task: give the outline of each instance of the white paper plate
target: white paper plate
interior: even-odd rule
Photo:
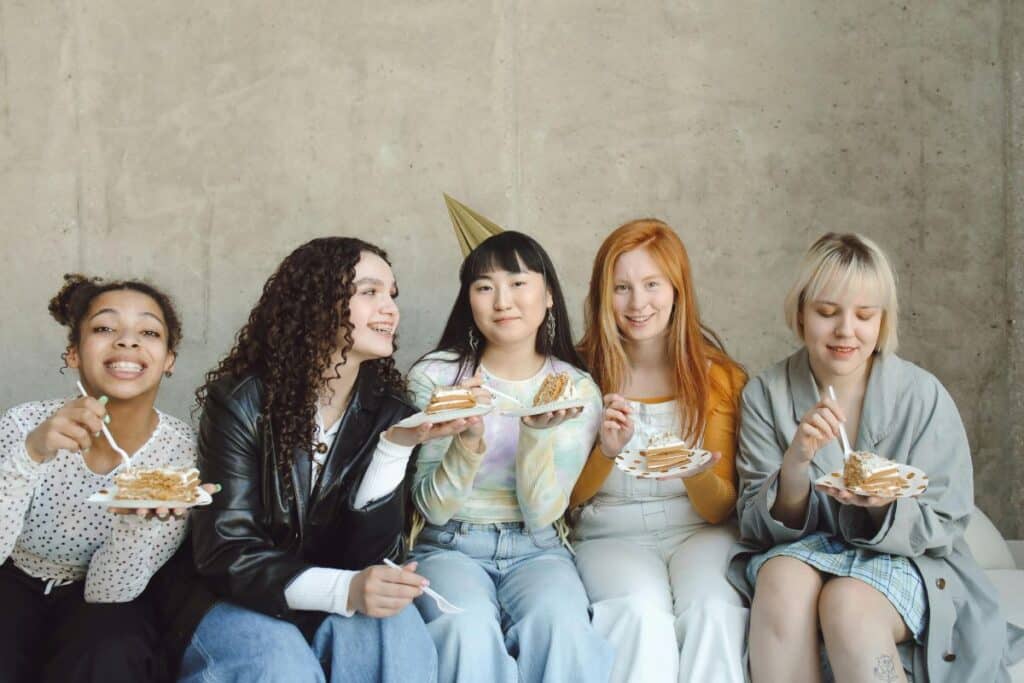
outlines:
[[[453,420],[484,415],[490,412],[493,408],[493,404],[483,404],[470,408],[448,410],[430,414],[423,412],[416,413],[395,424],[395,426],[402,428],[415,428],[425,423],[436,424]]]
[[[168,508],[186,508],[209,505],[212,501],[211,495],[201,487],[197,489],[197,499],[191,503],[180,501],[143,500],[123,500],[116,497],[117,489],[116,485],[112,485],[91,495],[86,502],[100,504],[110,508],[127,509],[154,509],[163,507]]]
[[[511,408],[501,410],[502,414],[517,417],[522,417],[540,415],[554,411],[585,407],[586,401],[580,398],[572,398],[548,403],[537,406],[528,406]]]
[[[926,490],[928,485],[928,477],[922,470],[909,465],[897,463],[899,476],[904,479],[904,487],[893,498],[906,498],[918,496]],[[859,495],[875,495],[862,490],[858,487],[847,488],[845,482],[842,470],[837,470],[816,479],[815,484],[824,484],[842,490],[848,490]]]
[[[707,463],[712,456],[711,452],[694,447],[692,456],[687,464],[673,467],[662,471],[652,472],[647,469],[646,457],[641,455],[639,451],[633,450],[622,451],[615,459],[615,463],[618,468],[631,476],[648,479],[656,479],[675,478],[686,475]]]

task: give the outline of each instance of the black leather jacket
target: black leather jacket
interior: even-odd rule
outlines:
[[[400,562],[405,551],[403,536],[409,478],[390,495],[359,511],[352,507],[355,494],[369,464],[380,433],[416,409],[383,388],[373,368],[363,367],[318,483],[310,491],[311,459],[308,451],[296,451],[292,471],[294,494],[287,494],[277,467],[270,423],[261,413],[261,382],[255,377],[224,379],[210,387],[199,431],[198,465],[203,481],[220,483],[223,489],[213,496],[212,505],[191,510],[193,548],[196,568],[216,595],[253,610],[294,622],[307,631],[310,617],[323,613],[294,613],[286,604],[284,590],[302,571],[315,566],[360,570],[387,557]]]

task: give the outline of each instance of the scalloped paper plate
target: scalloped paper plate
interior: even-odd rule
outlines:
[[[117,488],[115,484],[98,491],[87,498],[86,502],[103,505],[109,508],[128,509],[154,509],[163,507],[168,508],[188,508],[209,505],[212,501],[211,495],[202,488],[197,488],[197,499],[190,503],[179,501],[145,500],[125,500],[116,498]]]
[[[550,412],[585,407],[586,403],[582,398],[572,398],[548,403],[537,406],[528,406],[505,409],[501,411],[503,415],[521,417],[541,415]]]
[[[896,494],[893,498],[904,498],[915,497],[921,494],[928,488],[928,477],[921,469],[905,464],[897,463],[898,472],[903,481],[900,492]],[[822,476],[815,480],[816,485],[820,484],[827,485],[842,490],[847,490],[859,495],[878,495],[864,491],[858,487],[846,488],[843,472],[839,470]]]
[[[470,408],[442,411],[430,414],[423,412],[416,413],[407,417],[394,425],[401,428],[415,428],[425,423],[436,424],[453,420],[484,415],[490,412],[494,408],[493,404],[483,404]]]
[[[615,464],[619,469],[632,476],[645,479],[661,479],[683,477],[707,463],[712,455],[710,451],[697,448],[691,448],[692,453],[688,462],[662,471],[652,472],[647,469],[646,458],[639,451],[631,450],[621,452],[615,459]]]

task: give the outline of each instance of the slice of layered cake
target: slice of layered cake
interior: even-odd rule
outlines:
[[[899,472],[898,465],[892,461],[866,451],[855,451],[850,454],[845,463],[844,472],[845,485],[848,489],[853,488],[873,495],[892,496],[899,492],[905,483]]]
[[[453,386],[434,388],[429,403],[423,412],[430,414],[450,410],[472,408],[476,406],[477,402],[472,390]]]
[[[679,436],[667,432],[654,435],[649,438],[646,448],[639,453],[645,457],[648,471],[655,472],[662,472],[677,466],[688,464],[693,453],[692,449],[688,448]]]
[[[194,468],[183,470],[159,468],[130,468],[115,476],[115,483],[117,487],[117,498],[121,500],[153,500],[191,503],[196,500],[199,483],[199,471]]]
[[[569,373],[565,372],[548,374],[537,392],[533,400],[533,406],[539,406],[558,401],[576,398],[575,388],[571,380]]]

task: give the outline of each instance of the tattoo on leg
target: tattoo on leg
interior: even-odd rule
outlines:
[[[895,662],[891,656],[887,655],[881,655],[876,659],[873,671],[874,676],[876,680],[883,681],[887,683],[892,683],[898,680],[898,675]]]

